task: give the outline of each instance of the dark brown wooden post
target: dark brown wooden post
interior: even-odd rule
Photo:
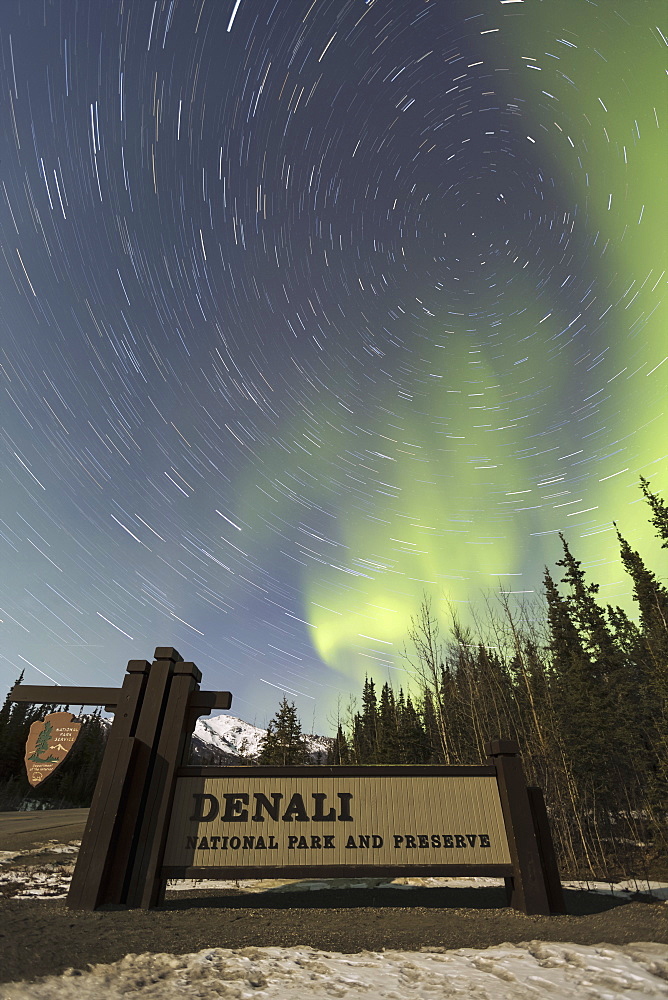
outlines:
[[[529,786],[527,790],[529,798],[543,871],[546,885],[551,914],[563,914],[567,913],[548,817],[542,790],[536,786]]]
[[[196,717],[189,707],[192,694],[197,690],[202,674],[193,662],[175,662],[166,706],[158,742],[156,756],[145,798],[142,821],[138,830],[137,846],[125,901],[129,907],[149,908],[158,904],[163,899],[164,883],[160,875],[174,792],[175,770],[184,762],[183,758],[188,748]],[[155,656],[168,654],[173,651],[157,648]]]
[[[150,665],[142,706],[135,733],[137,743],[124,813],[109,869],[104,892],[98,905],[105,903],[125,903],[135,856],[139,842],[140,830],[146,807],[146,797],[152,774],[175,662],[181,659],[177,651],[160,647],[156,651],[155,661]]]
[[[527,787],[516,741],[499,739],[488,743],[486,749],[496,769],[501,803],[514,873],[506,882],[511,906],[528,914],[551,914],[547,890]]]
[[[114,709],[115,715],[111,726],[76,865],[67,899],[67,906],[78,909],[93,909],[103,901],[107,882],[125,811],[134,757],[137,749],[135,733],[144,697],[150,664],[143,660],[130,660],[127,666],[127,673]]]

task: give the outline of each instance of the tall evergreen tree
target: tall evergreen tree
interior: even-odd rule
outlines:
[[[327,763],[335,765],[348,765],[351,761],[351,754],[347,739],[340,722],[337,727],[337,734],[329,748],[327,756]]]
[[[642,492],[653,513],[651,521],[655,528],[657,536],[662,540],[662,547],[668,548],[668,505],[658,495],[651,492],[649,481],[645,478],[641,476],[640,481]]]
[[[362,696],[362,712],[356,714],[353,725],[353,748],[357,764],[366,764],[375,763],[378,744],[378,707],[374,681],[366,676]]]
[[[427,763],[435,764],[444,763],[443,743],[439,728],[439,722],[434,703],[434,698],[430,689],[423,689],[421,697],[420,714],[422,719],[427,753],[426,758]]]
[[[439,731],[443,747],[443,762],[448,765],[462,763],[462,747],[465,729],[465,716],[460,695],[460,679],[457,663],[453,662],[454,657],[447,656],[440,664],[440,669],[435,701]]]
[[[647,760],[652,772],[655,796],[664,797],[668,794],[668,591],[645,565],[639,552],[633,550],[625,538],[617,531],[622,562],[633,582],[633,596],[639,608],[640,624],[636,645],[638,666],[638,682],[634,697],[636,708],[635,715],[642,711],[641,731],[644,738]]]
[[[639,552],[633,550],[625,538],[617,531],[620,547],[621,559],[625,569],[633,581],[633,596],[639,608],[641,633],[652,660],[657,664],[668,664],[668,591],[660,582],[654,573],[646,567]]]
[[[395,702],[394,694],[387,681],[381,690],[381,694],[376,727],[376,745],[374,755],[374,762],[383,764],[398,763],[401,755],[398,725],[397,706]]]
[[[577,775],[583,778],[605,774],[609,747],[608,725],[601,707],[605,699],[603,681],[589,656],[564,598],[560,594],[547,567],[544,580],[550,638],[549,646],[552,656],[556,710],[560,741]]]
[[[23,732],[23,719],[20,726],[17,722],[15,709],[17,703],[12,703],[8,692],[0,712],[0,781],[10,777],[16,769],[17,745],[19,745],[22,754],[24,741],[20,743]],[[23,671],[15,682],[15,686],[21,684],[24,676]],[[24,712],[28,709],[28,705],[24,705]]]
[[[83,723],[81,731],[73,748],[65,761],[54,775],[54,786],[44,789],[51,799],[66,801],[74,807],[82,807],[90,805],[95,787],[106,743],[107,729],[101,719],[101,709],[97,708]]]
[[[565,598],[568,609],[582,639],[602,674],[613,669],[613,661],[616,657],[617,651],[607,624],[604,612],[595,599],[600,587],[595,583],[588,584],[580,561],[573,556],[564,536],[560,534],[565,556],[556,564],[563,567],[565,572],[562,581],[570,587],[570,593]]]
[[[282,766],[308,763],[309,757],[308,749],[294,703],[289,703],[284,696],[274,717],[268,724],[266,735],[259,748],[258,763],[262,765],[277,765]]]
[[[398,725],[398,735],[399,763],[412,764],[429,763],[431,758],[431,746],[419,714],[412,701],[410,694],[403,700],[403,692],[400,692],[401,698],[399,702]]]
[[[632,756],[637,747],[637,735],[644,722],[643,706],[636,700],[630,700],[630,693],[642,686],[645,679],[641,664],[629,658],[614,637],[605,612],[595,600],[599,589],[597,584],[587,584],[580,562],[574,558],[564,537],[560,535],[564,550],[564,558],[557,563],[565,569],[563,582],[569,585],[571,592],[566,598],[567,605],[590,657],[592,681],[596,686],[600,702],[598,708],[600,720],[596,727],[601,739],[607,744],[607,768],[612,786],[627,782],[637,773]]]

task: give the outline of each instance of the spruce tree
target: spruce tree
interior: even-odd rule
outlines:
[[[353,746],[357,764],[368,764],[377,762],[378,739],[378,707],[374,681],[366,676],[362,696],[362,712],[355,715],[353,726]]]
[[[663,812],[665,816],[665,794],[668,789],[668,660],[665,635],[666,623],[665,589],[660,585],[647,588],[650,592],[649,602],[645,593],[645,604],[650,606],[647,615],[647,633],[643,627],[643,634],[651,645],[655,669],[653,680],[653,687],[657,694],[657,703],[655,707],[657,727],[658,782],[664,795]],[[668,548],[668,506],[664,500],[650,490],[648,481],[641,476],[640,481],[643,494],[653,513],[651,521],[655,528],[657,537],[661,539],[663,548]],[[664,820],[664,837],[668,835]]]
[[[428,688],[422,691],[422,698],[420,709],[427,751],[426,762],[433,764],[444,763],[443,741],[440,733],[437,714],[432,693]]]
[[[608,769],[616,772],[616,781],[627,780],[634,765],[631,759],[636,744],[638,727],[642,724],[637,702],[629,702],[630,692],[636,690],[645,678],[637,676],[638,664],[628,658],[613,635],[604,611],[595,599],[599,589],[598,584],[587,584],[580,562],[574,558],[563,536],[561,536],[565,557],[557,563],[565,568],[564,582],[570,586],[572,592],[565,600],[592,662],[592,676],[599,688],[601,722],[599,726],[607,728],[609,745],[608,756]]]
[[[446,656],[444,662],[440,662],[439,679],[435,705],[443,749],[443,762],[448,765],[462,763],[461,746],[464,729],[464,713],[462,709],[458,671],[450,656]]]
[[[294,703],[289,703],[284,696],[274,717],[268,724],[266,735],[259,748],[258,763],[262,765],[277,765],[281,766],[305,764],[309,762],[309,752]]]
[[[668,548],[668,505],[657,495],[651,492],[649,488],[650,485],[648,480],[641,476],[640,481],[642,492],[653,513],[651,521],[655,528],[657,536],[662,540],[662,547]]]
[[[17,751],[18,746],[22,758],[24,740],[21,744],[21,739],[23,735],[23,725],[18,723],[16,715],[16,703],[12,703],[8,692],[0,712],[0,781],[11,778],[14,774],[16,769],[18,756]],[[15,686],[21,684],[24,676],[23,671],[15,682]],[[23,709],[27,712],[29,706],[23,705]]]
[[[608,749],[608,727],[602,708],[605,692],[602,679],[591,660],[565,600],[561,596],[547,567],[544,580],[550,636],[549,647],[551,651],[556,713],[561,744],[572,765],[574,772],[582,779],[606,773]]]
[[[475,671],[480,700],[480,727],[483,739],[478,748],[478,753],[482,758],[484,751],[484,745],[488,740],[504,734],[511,738],[516,738],[517,721],[511,675],[507,664],[498,651],[479,643],[475,652]]]
[[[431,758],[431,746],[418,712],[413,704],[410,694],[404,701],[402,692],[400,692],[401,697],[399,701],[398,723],[399,763],[410,764],[429,763]]]
[[[397,707],[395,703],[394,693],[387,682],[382,687],[376,730],[376,747],[373,762],[387,764],[398,763],[401,757],[400,740],[398,729]]]
[[[650,655],[656,665],[668,663],[668,591],[659,581],[654,573],[646,567],[639,552],[634,551],[618,530],[617,534],[620,544],[620,554],[623,565],[633,582],[633,596],[639,608],[641,633]]]
[[[68,803],[68,807],[84,807],[90,805],[95,788],[106,743],[107,729],[101,720],[101,709],[97,708],[93,713],[84,720],[81,731],[72,750],[54,776],[54,787],[48,789],[50,797]]]
[[[657,801],[668,796],[668,592],[653,572],[646,567],[638,551],[634,551],[618,530],[622,563],[633,581],[633,596],[638,606],[640,615],[640,628],[636,629],[637,689],[635,696],[635,715],[642,714],[639,724],[644,750],[643,759],[649,771],[654,797]]]
[[[327,763],[335,765],[345,765],[350,763],[350,751],[347,739],[339,722],[336,736],[329,748],[327,758]]]
[[[595,599],[600,586],[594,583],[588,584],[580,561],[575,559],[563,535],[560,534],[565,556],[556,563],[566,571],[561,581],[569,586],[571,592],[565,599],[572,619],[577,627],[582,640],[597,664],[599,671],[603,673],[612,669],[612,662],[616,654],[616,648],[605,619],[605,614]]]

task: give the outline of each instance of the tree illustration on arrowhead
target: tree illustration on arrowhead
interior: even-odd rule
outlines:
[[[49,749],[49,740],[53,727],[51,723],[45,720],[45,724],[42,730],[39,734],[37,738],[35,749],[28,759],[32,761],[46,764],[59,762],[59,758],[53,756],[48,753]],[[44,753],[48,755],[44,758],[39,755]]]

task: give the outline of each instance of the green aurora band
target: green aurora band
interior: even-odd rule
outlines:
[[[543,567],[560,557],[559,531],[563,531],[600,590],[600,599],[630,608],[629,584],[619,561],[613,520],[656,569],[657,547],[637,483],[642,473],[657,492],[668,487],[665,452],[666,430],[666,306],[661,300],[665,278],[666,158],[665,43],[656,26],[659,4],[626,3],[620,13],[580,0],[552,2],[524,2],[521,17],[511,4],[485,19],[501,32],[481,37],[484,59],[512,72],[497,75],[501,103],[522,100],[523,123],[533,140],[526,155],[558,179],[563,204],[578,204],[577,226],[585,229],[594,286],[576,325],[571,307],[550,285],[538,295],[523,275],[522,262],[506,262],[507,311],[501,334],[462,315],[427,319],[419,350],[422,375],[410,385],[398,370],[375,414],[358,427],[354,404],[341,389],[342,410],[335,412],[327,401],[281,436],[300,444],[302,459],[277,451],[247,473],[239,496],[240,510],[256,509],[251,522],[256,544],[267,545],[269,537],[258,502],[258,485],[269,494],[265,514],[280,518],[304,491],[324,513],[317,542],[327,542],[332,558],[326,563],[301,550],[304,614],[315,651],[331,668],[360,682],[363,674],[402,668],[408,624],[426,593],[441,619],[452,605],[466,622],[490,592],[500,589],[524,597],[540,593]],[[581,404],[563,410],[569,419],[550,422],[581,368],[586,368]],[[585,342],[572,334],[586,320]]]

